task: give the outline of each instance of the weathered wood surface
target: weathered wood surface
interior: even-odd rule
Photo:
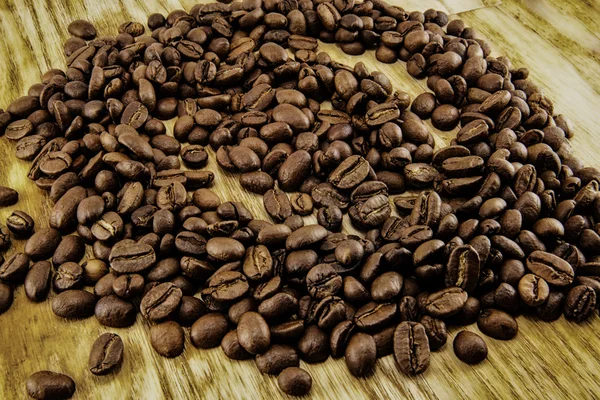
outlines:
[[[38,370],[47,369],[68,373],[77,383],[76,399],[168,399],[203,398],[210,399],[281,398],[275,378],[261,375],[251,362],[228,361],[219,348],[209,351],[196,349],[187,342],[184,356],[171,360],[157,356],[149,344],[147,323],[140,318],[134,327],[127,329],[110,329],[123,337],[126,350],[124,363],[118,375],[95,377],[88,372],[86,366],[89,348],[99,334],[106,331],[94,318],[78,322],[68,322],[53,316],[49,301],[34,305],[27,300],[21,287],[17,292],[14,305],[0,320],[0,399],[26,399],[24,383],[27,376]],[[597,317],[583,324],[572,324],[563,319],[551,324],[520,317],[518,338],[507,343],[488,339],[489,359],[474,368],[458,361],[451,350],[451,342],[456,330],[452,330],[447,346],[433,354],[431,367],[421,377],[409,378],[399,373],[391,356],[378,361],[375,374],[370,379],[354,379],[341,360],[332,360],[316,365],[305,365],[314,381],[311,397],[320,399],[343,398],[403,399],[506,398],[566,398],[583,399],[600,397],[600,337]],[[587,164],[599,166],[600,143],[595,135],[600,104],[600,2],[593,0],[506,0],[502,2],[494,0],[392,0],[408,10],[436,8],[455,13],[493,42],[496,55],[508,54],[515,65],[530,67],[533,79],[545,89],[558,111],[571,119],[576,133],[573,143],[576,152]],[[39,81],[41,73],[51,67],[63,68],[62,42],[69,36],[66,28],[71,19],[84,18],[93,21],[101,34],[114,34],[118,25],[127,20],[144,22],[150,13],[192,7],[192,0],[111,1],[69,0],[0,0],[0,107],[6,107],[12,99],[24,94],[30,85]],[[26,179],[27,164],[14,158],[12,144],[0,138],[0,184],[13,187],[21,193],[21,200],[16,206],[43,221],[49,210],[49,200],[33,183]],[[236,178],[220,172],[212,157],[207,168],[218,174],[215,189],[224,200],[235,199],[245,202],[256,216],[265,216],[260,197],[246,193],[239,185]],[[371,53],[360,58],[372,70],[378,69],[387,73],[396,87],[415,95],[427,89],[424,81],[417,82],[407,74],[403,65],[380,65]],[[338,60],[351,64],[358,60],[329,45],[322,47]],[[435,135],[438,146],[448,141],[452,133]],[[0,220],[4,220],[13,208],[0,210]],[[16,249],[20,250],[24,243],[17,243]]]

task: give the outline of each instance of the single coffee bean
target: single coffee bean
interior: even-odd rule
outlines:
[[[583,285],[577,285],[569,291],[565,299],[564,310],[565,317],[577,322],[581,322],[589,318],[595,309],[596,303],[596,293],[591,287]]]
[[[548,284],[541,278],[533,274],[525,274],[520,280],[518,284],[518,289],[519,295],[525,304],[534,307],[543,304],[548,298],[550,291]]]
[[[151,344],[155,351],[162,356],[170,358],[179,356],[183,352],[184,346],[184,332],[180,325],[174,321],[168,321],[152,326],[150,329],[150,338]]]
[[[526,264],[528,269],[536,275],[544,279],[547,283],[559,286],[563,286],[571,284],[574,278],[574,273],[573,269],[569,263],[561,258],[549,253],[542,251],[534,251],[527,257]]]
[[[453,315],[459,312],[463,307],[467,301],[468,295],[465,291],[457,287],[449,287],[429,295],[425,304],[425,311],[434,317],[445,318]]]
[[[34,221],[29,215],[24,212],[20,211],[15,211],[6,219],[6,225],[9,230],[16,235],[23,237],[29,237],[33,233],[34,227]]]
[[[430,351],[428,338],[424,327],[420,323],[409,321],[404,321],[399,324],[395,330],[393,339],[394,357],[401,371],[406,374],[415,375],[422,373],[428,368],[430,360]]]
[[[192,326],[190,332],[190,338],[193,345],[200,348],[211,348],[219,345],[227,333],[229,328],[227,320],[223,314],[219,313],[209,313],[199,318]]]
[[[486,335],[496,339],[505,340],[509,340],[515,337],[518,332],[518,325],[516,320],[509,314],[503,311],[492,309],[488,309],[481,312],[477,321],[478,328]]]
[[[182,290],[170,282],[166,282],[158,285],[149,291],[142,299],[140,306],[140,310],[143,316],[153,321],[158,321],[166,318],[174,312],[179,305],[182,295]]]
[[[265,352],[256,356],[256,363],[259,370],[263,373],[271,375],[278,375],[285,369],[291,367],[299,367],[299,358],[297,352],[293,347],[285,345],[275,344]]]
[[[327,334],[322,331],[317,325],[311,325],[306,328],[302,336],[299,340],[297,345],[300,356],[304,361],[314,363],[323,361],[329,357],[329,343]]]
[[[24,283],[25,293],[29,300],[39,302],[46,299],[49,291],[52,275],[52,265],[47,261],[40,261],[33,264],[27,273]]]
[[[13,290],[11,286],[7,284],[0,282],[0,314],[2,314],[8,310],[12,304],[14,295],[13,294]]]
[[[448,259],[448,263],[446,267],[446,273],[445,282],[447,286],[456,286],[468,292],[473,291],[476,287],[479,279],[480,265],[480,259],[479,255],[471,245],[462,245],[454,248]]]
[[[54,297],[52,301],[52,309],[55,314],[60,317],[70,319],[87,318],[94,314],[94,309],[96,302],[95,296],[91,293],[83,290],[67,290]]]
[[[120,241],[110,250],[109,260],[111,268],[120,273],[135,273],[145,270],[151,266],[156,262],[156,255],[154,250],[150,245],[138,243],[128,243],[125,241]]]
[[[456,356],[462,361],[468,364],[478,364],[487,358],[488,351],[486,343],[480,336],[475,333],[467,331],[461,331],[456,336],[453,343],[453,348]]]
[[[104,326],[114,327],[115,328],[132,326],[136,319],[136,309],[131,302],[122,299],[113,294],[110,294],[98,300],[95,307],[94,313],[99,323]]]
[[[352,375],[359,377],[369,375],[373,371],[377,357],[377,353],[376,344],[372,336],[364,333],[357,333],[349,340],[345,353],[345,361],[348,368]]]
[[[26,382],[26,386],[27,394],[32,398],[38,400],[58,400],[71,398],[75,392],[76,388],[73,379],[66,375],[60,373],[49,371],[40,371],[31,375]]]
[[[25,277],[28,272],[30,264],[30,260],[28,256],[22,253],[15,253],[9,258],[0,265],[0,279],[5,282],[10,283],[17,284],[22,283]]]
[[[279,388],[285,393],[291,396],[304,396],[308,394],[312,386],[312,379],[306,371],[297,367],[288,367],[279,374],[278,381]]]
[[[79,288],[83,282],[83,270],[79,264],[72,262],[68,262],[59,266],[54,276],[52,281],[53,287],[56,292],[60,292],[66,290]]]
[[[19,198],[19,196],[18,192],[11,188],[3,186],[0,186],[0,207],[6,207],[11,206],[17,203]]]
[[[252,354],[260,354],[265,352],[269,348],[271,340],[269,327],[263,317],[257,312],[250,311],[244,314],[239,321],[237,329],[239,344],[247,351]]]
[[[98,337],[92,346],[88,362],[88,369],[95,375],[105,375],[119,368],[122,362],[124,347],[122,339],[117,334],[111,333],[104,333]]]

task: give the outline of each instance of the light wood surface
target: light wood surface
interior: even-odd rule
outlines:
[[[188,341],[183,356],[170,360],[159,357],[150,347],[147,323],[140,316],[133,328],[106,330],[93,318],[77,322],[62,321],[51,312],[49,300],[39,304],[28,302],[21,287],[16,293],[13,307],[0,318],[0,399],[26,399],[24,382],[31,373],[44,369],[67,373],[77,382],[76,399],[234,399],[283,398],[275,378],[259,374],[252,361],[238,362],[227,359],[219,348],[207,351],[195,349]],[[400,374],[391,355],[378,361],[374,376],[367,379],[352,378],[341,360],[330,360],[318,365],[303,365],[313,377],[312,398],[432,399],[551,398],[591,399],[600,397],[600,340],[598,316],[581,325],[562,320],[551,324],[519,316],[519,335],[514,341],[502,342],[486,338],[489,349],[489,360],[473,367],[462,364],[453,354],[450,344],[457,331],[453,329],[445,347],[433,353],[431,366],[422,376],[411,378]],[[391,0],[409,10],[424,10],[431,7],[455,13],[491,41],[496,55],[508,54],[515,65],[528,67],[535,82],[542,86],[554,103],[556,110],[570,118],[576,133],[573,143],[576,153],[589,165],[599,166],[600,142],[597,135],[600,106],[600,3],[596,0],[506,0],[502,2],[494,0]],[[0,107],[4,108],[15,98],[26,93],[28,87],[40,80],[41,73],[52,67],[65,68],[62,44],[68,37],[67,26],[70,21],[80,18],[91,20],[102,34],[115,34],[119,23],[131,20],[145,23],[149,14],[183,8],[189,10],[195,2],[187,0],[53,0],[0,0]],[[0,210],[0,221],[4,221],[12,209],[22,209],[44,222],[50,206],[49,200],[25,175],[29,164],[14,158],[13,144],[0,138],[0,184],[16,188],[22,197],[15,207]],[[90,345],[104,331],[118,332],[126,343],[124,363],[118,375],[94,377],[86,368]],[[236,177],[221,173],[212,156],[207,168],[217,173],[215,191],[225,200],[242,200],[257,217],[266,217],[260,196],[249,194],[240,187]],[[360,58],[372,70],[382,70],[392,79],[395,87],[409,92],[413,97],[426,89],[425,82],[412,80],[402,64],[384,65],[377,63],[372,52]],[[328,51],[335,59],[350,64],[357,62],[357,58],[347,56],[333,46],[324,44],[321,49]],[[438,134],[429,124],[439,146],[449,141],[453,133]],[[22,249],[23,243],[16,242],[15,251]],[[477,331],[476,325],[467,329]]]

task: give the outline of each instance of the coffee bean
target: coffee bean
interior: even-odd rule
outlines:
[[[486,343],[480,336],[475,333],[467,331],[461,331],[456,336],[453,343],[453,348],[456,355],[460,360],[468,364],[478,364],[487,358],[488,351]]]
[[[177,322],[171,321],[167,321],[151,327],[150,332],[150,338],[152,346],[157,353],[164,357],[173,358],[171,357],[176,357],[182,353],[184,348],[184,333],[182,328]]]
[[[66,375],[60,373],[49,371],[40,371],[33,374],[27,379],[26,384],[27,393],[31,398],[39,400],[60,399],[67,399],[72,397],[76,389],[74,380]]]
[[[68,262],[59,266],[54,276],[52,281],[53,287],[56,292],[60,292],[66,290],[79,288],[82,284],[83,278],[83,270],[79,264],[72,262]]]
[[[226,317],[219,313],[209,313],[199,318],[192,326],[190,332],[190,338],[193,345],[202,348],[211,348],[219,345],[229,329]]]
[[[0,186],[0,207],[6,207],[11,206],[17,203],[19,198],[19,196],[18,192],[11,188],[3,186]]]
[[[327,336],[317,325],[311,325],[306,328],[302,336],[299,340],[297,346],[301,359],[307,362],[314,363],[323,361],[329,357],[329,345]]]
[[[105,375],[119,368],[122,362],[124,346],[121,338],[117,334],[111,333],[104,333],[98,337],[92,346],[88,362],[88,369],[95,375]]]
[[[117,295],[110,294],[98,300],[94,311],[96,318],[101,325],[112,327],[127,327],[132,325],[135,323],[136,315],[136,310],[133,304],[116,296]]]
[[[483,311],[482,311],[477,321],[478,328],[486,335],[496,339],[505,340],[509,340],[515,337],[518,331],[517,321],[508,313],[494,309],[488,309]]]
[[[279,374],[278,381],[279,388],[285,393],[292,396],[304,396],[308,394],[312,386],[312,379],[306,371],[297,367],[288,367]]]
[[[364,180],[365,180],[369,173],[369,166],[366,160],[359,156],[351,156],[345,160],[333,171],[329,177],[329,182],[338,189],[350,189],[356,187]]]
[[[404,321],[399,324],[395,330],[393,339],[394,357],[401,371],[406,374],[415,375],[422,373],[428,368],[430,360],[430,352],[428,339],[423,325],[416,322]]]
[[[577,285],[570,290],[567,295],[564,306],[564,313],[566,318],[573,320],[577,322],[581,322],[589,318],[594,311],[596,303],[596,293],[591,287],[583,285]]]
[[[541,305],[546,301],[550,293],[550,289],[546,281],[533,274],[526,274],[519,280],[518,287],[519,294],[524,303],[532,307]]]
[[[455,247],[449,257],[446,269],[446,276],[445,281],[447,286],[456,286],[468,292],[473,291],[476,287],[479,279],[480,263],[480,259],[478,254],[472,246],[468,245]]]
[[[0,265],[0,279],[5,282],[15,284],[22,283],[25,277],[28,272],[30,264],[30,258],[26,254],[20,253],[15,253],[9,258]]]
[[[143,316],[153,321],[158,321],[164,319],[173,313],[179,305],[182,295],[182,291],[172,283],[168,282],[158,285],[149,291],[142,299],[140,306],[140,310]]]
[[[52,273],[52,265],[47,261],[40,261],[33,264],[27,272],[24,283],[25,292],[28,299],[37,302],[44,300],[47,296],[50,288]]]
[[[271,375],[277,375],[287,368],[299,366],[299,359],[296,350],[292,347],[285,345],[276,344],[272,346],[265,352],[256,356],[256,363],[259,370],[263,373]]]
[[[33,233],[34,225],[34,221],[29,215],[24,212],[20,211],[15,211],[6,219],[6,225],[9,230],[16,235],[23,237],[29,237]]]
[[[267,191],[264,195],[263,199],[263,203],[268,214],[273,218],[278,221],[282,221],[291,216],[292,212],[291,204],[288,197],[284,192],[279,189],[272,189]]]
[[[377,357],[376,344],[374,340],[370,335],[363,333],[357,333],[349,340],[345,353],[345,362],[352,375],[359,377],[369,375],[373,371]]]
[[[0,282],[0,314],[4,313],[9,309],[13,302],[13,291],[12,287],[7,284]]]
[[[458,313],[464,305],[468,297],[467,293],[463,290],[457,287],[450,287],[434,293],[429,296],[425,305],[425,311],[435,317],[439,317],[444,318]]]
[[[552,254],[542,251],[534,251],[527,257],[526,262],[527,268],[536,275],[543,279],[548,283],[558,286],[564,286],[573,282],[574,274],[573,269],[569,263],[562,259]]]
[[[96,302],[96,300],[93,294],[83,290],[67,290],[54,297],[52,301],[52,309],[55,314],[60,317],[70,319],[86,318],[94,314],[94,309]]]

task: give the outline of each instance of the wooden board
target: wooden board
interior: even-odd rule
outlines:
[[[49,300],[38,305],[27,301],[22,289],[17,290],[14,305],[0,320],[0,399],[26,399],[24,381],[32,373],[43,368],[63,372],[73,377],[77,383],[76,399],[211,399],[282,398],[274,378],[259,374],[252,361],[238,362],[228,360],[218,348],[210,351],[196,349],[187,342],[184,356],[171,360],[158,357],[149,345],[147,323],[140,317],[134,327],[127,329],[105,329],[94,318],[77,322],[67,322],[56,317],[51,311]],[[583,324],[575,324],[562,320],[551,324],[520,317],[518,338],[507,343],[488,339],[489,359],[476,367],[468,366],[458,361],[451,350],[452,339],[457,331],[452,330],[446,346],[433,354],[431,367],[422,376],[411,378],[400,374],[391,356],[378,361],[374,376],[367,379],[353,379],[340,359],[316,365],[304,365],[313,377],[312,399],[347,398],[429,398],[436,399],[473,398],[590,399],[600,397],[600,337],[597,317]],[[597,25],[600,15],[600,5],[597,1],[561,0],[506,0],[502,3],[492,0],[415,0],[400,2],[407,10],[434,8],[461,13],[460,17],[494,43],[495,54],[509,54],[515,65],[529,67],[533,78],[555,102],[555,109],[571,118],[576,134],[573,144],[576,152],[587,164],[599,166],[600,143],[595,136],[600,102],[600,34]],[[118,25],[127,20],[145,22],[150,13],[192,7],[193,1],[161,0],[136,1],[38,0],[0,0],[0,107],[6,107],[12,99],[24,94],[30,85],[39,81],[41,73],[51,67],[63,68],[62,42],[68,37],[66,27],[73,19],[82,18],[92,20],[102,34],[114,34]],[[43,222],[50,206],[49,200],[33,183],[26,179],[27,163],[15,159],[12,143],[0,138],[0,184],[13,187],[21,193],[21,201],[13,208],[24,210]],[[117,375],[95,377],[86,370],[89,349],[96,336],[105,331],[117,332],[124,340],[126,349],[123,367]],[[256,216],[265,217],[260,196],[248,194],[239,185],[236,177],[220,172],[212,156],[207,167],[218,175],[215,190],[223,200],[242,200]],[[403,65],[380,65],[370,53],[360,58],[372,70],[378,69],[388,74],[396,88],[407,91],[413,96],[427,89],[424,81],[417,82],[407,74]],[[352,65],[358,60],[329,45],[322,47],[338,60]],[[436,132],[437,145],[447,143],[453,134]],[[0,209],[0,222],[8,216],[11,209]],[[17,243],[14,251],[21,250],[24,243]]]

